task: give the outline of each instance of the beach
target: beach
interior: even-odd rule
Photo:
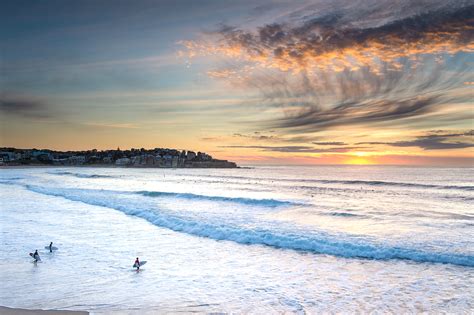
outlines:
[[[124,169],[116,168],[39,168],[1,169],[0,174],[2,205],[0,224],[2,229],[0,302],[4,306],[18,310],[1,309],[0,313],[36,309],[90,312],[96,314],[146,312],[252,313],[391,312],[399,313],[432,312],[465,313],[472,309],[474,266],[473,242],[469,236],[472,229],[473,170],[468,168],[422,168],[345,166],[323,167],[261,167],[221,170]],[[138,272],[131,267],[136,257],[148,263]],[[35,264],[27,253],[39,249],[42,261]],[[60,249],[50,254],[45,248],[51,241]]]
[[[90,314],[87,312],[75,311],[53,310],[31,310],[16,308],[11,308],[0,306],[0,314],[7,315],[85,315]]]

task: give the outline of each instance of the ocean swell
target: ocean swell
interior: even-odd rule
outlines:
[[[414,188],[422,188],[445,189],[454,189],[470,191],[474,191],[474,186],[461,186],[451,185],[453,186],[445,185],[424,184],[414,183],[393,182],[381,181],[374,181],[352,180],[319,180],[316,182],[331,184],[341,184],[358,185],[381,186],[407,187]]]
[[[128,202],[124,199],[114,201],[110,199],[110,191],[106,192],[98,190],[70,189],[58,189],[27,185],[27,190],[46,195],[62,197],[72,201],[76,201],[91,205],[111,208],[135,216],[142,218],[157,226],[192,235],[219,240],[233,241],[241,244],[256,245],[265,245],[277,248],[304,251],[321,254],[331,255],[348,258],[359,258],[381,260],[399,259],[423,263],[440,263],[474,267],[474,256],[463,254],[444,252],[430,252],[415,248],[374,243],[369,240],[342,235],[329,234],[321,232],[287,231],[283,229],[273,229],[262,223],[257,227],[252,228],[253,224],[245,225],[238,222],[207,220],[200,218],[183,216],[182,213],[172,213],[148,206],[135,200]]]
[[[308,183],[333,184],[350,185],[382,186],[389,187],[401,187],[427,189],[444,189],[451,190],[474,191],[474,186],[462,185],[443,185],[433,184],[413,183],[397,182],[373,180],[342,180],[310,179],[301,179],[279,178],[267,178],[269,177],[252,178],[241,176],[225,176],[223,180],[218,181],[224,183],[228,183],[228,179],[241,180],[256,182],[263,181],[277,182]],[[197,178],[201,178],[208,177],[212,178],[214,176],[204,176],[196,176]]]

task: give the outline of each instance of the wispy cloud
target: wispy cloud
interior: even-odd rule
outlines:
[[[374,100],[356,103],[351,102],[341,104],[329,109],[324,109],[312,106],[306,107],[285,117],[273,121],[271,126],[282,128],[290,128],[305,132],[317,131],[337,126],[345,126],[359,124],[368,124],[382,122],[390,123],[395,120],[425,115],[434,111],[434,105],[440,105],[441,101],[436,97],[417,97],[412,99],[394,101],[380,100]]]
[[[259,132],[255,132],[252,134],[247,134],[235,133],[234,132],[233,137],[243,138],[247,139],[261,141],[259,140],[267,141],[271,141],[280,140],[282,139],[274,135],[268,135],[262,134]]]
[[[436,150],[459,149],[474,147],[474,142],[472,137],[474,134],[474,130],[457,133],[446,133],[443,131],[438,131],[434,133],[426,135],[420,136],[412,140],[408,140],[391,142],[361,142],[355,144],[357,145],[387,145],[397,147],[417,147],[421,148],[425,150]]]
[[[228,146],[220,146],[226,148],[238,148],[253,149],[257,149],[265,151],[277,152],[294,153],[342,153],[349,152],[354,150],[363,149],[367,149],[367,147],[353,146],[334,147],[321,149],[320,148],[316,148],[309,146],[271,146],[237,145],[230,145]]]
[[[343,142],[317,142],[317,141],[325,138],[316,136],[308,135],[304,135],[292,136],[281,134],[276,134],[273,130],[269,130],[265,132],[256,131],[249,133],[235,133],[229,136],[213,136],[203,137],[200,139],[204,141],[223,142],[228,142],[237,139],[246,143],[281,143],[306,144],[310,143],[320,145],[347,145]]]
[[[311,142],[314,144],[321,146],[334,145],[338,145],[338,146],[342,145],[346,145],[347,144],[343,142],[339,142],[334,141],[330,142]]]
[[[93,127],[106,128],[110,128],[129,129],[137,129],[141,128],[141,127],[135,124],[129,123],[113,123],[95,122],[86,122],[88,123],[84,123],[84,125]]]
[[[220,137],[211,137],[207,136],[209,137],[201,137],[200,140],[202,141],[206,141],[213,142],[222,141],[222,138]]]
[[[466,62],[474,49],[474,5],[462,1],[447,4],[442,1],[419,3],[415,1],[376,1],[358,2],[339,0],[334,6],[318,2],[295,11],[278,20],[254,29],[227,25],[199,40],[183,41],[188,57],[205,56],[218,56],[225,60],[222,66],[207,72],[210,77],[226,81],[239,88],[258,90],[262,96],[259,105],[281,108],[283,117],[261,123],[263,127],[291,131],[295,133],[316,132],[330,128],[359,124],[386,124],[403,126],[406,119],[415,118],[424,118],[449,103],[470,102],[470,97],[465,82],[472,82],[472,63]]]

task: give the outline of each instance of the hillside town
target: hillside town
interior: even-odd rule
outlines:
[[[152,149],[140,149],[120,150],[121,149],[99,151],[95,149],[86,151],[58,151],[43,149],[30,149],[0,148],[0,165],[5,166],[24,166],[28,165],[35,166],[47,165],[58,166],[103,166],[136,167],[175,168],[237,168],[236,163],[225,160],[219,160],[214,158],[206,153],[171,149],[158,148]]]

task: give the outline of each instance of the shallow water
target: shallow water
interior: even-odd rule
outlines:
[[[0,302],[4,306],[30,308],[85,310],[97,312],[141,310],[257,313],[294,312],[415,312],[428,311],[467,312],[473,309],[474,285],[474,215],[473,206],[474,194],[473,169],[338,166],[334,167],[260,167],[248,169],[209,170],[193,169],[49,168],[0,170],[1,214]],[[43,263],[33,264],[27,253],[39,248]],[[136,256],[148,262],[138,274],[131,266]],[[61,249],[51,254],[43,248],[51,241]]]

